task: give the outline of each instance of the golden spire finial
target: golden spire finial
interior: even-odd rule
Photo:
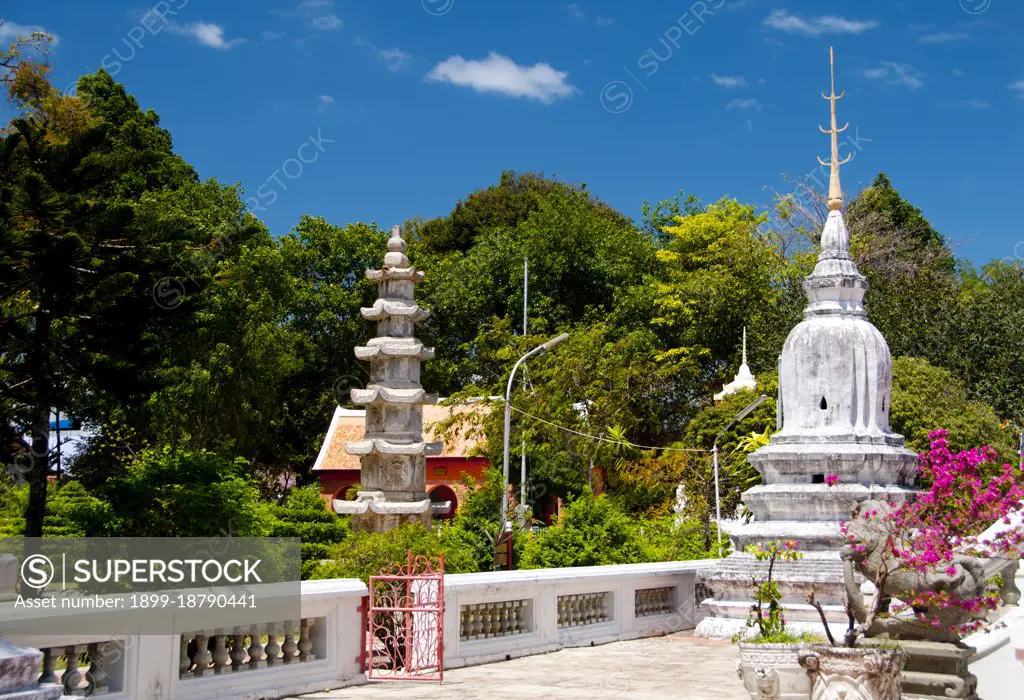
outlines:
[[[822,97],[831,103],[831,129],[818,126],[822,132],[831,135],[831,162],[827,163],[819,157],[818,161],[822,166],[830,165],[830,180],[828,198],[828,209],[837,211],[842,209],[843,203],[843,198],[839,174],[840,166],[847,163],[852,159],[852,155],[843,160],[839,159],[838,135],[848,128],[849,122],[841,128],[837,128],[836,108],[836,102],[845,96],[845,90],[839,95],[835,95],[834,70],[834,49],[830,46],[831,95],[826,95],[822,91]]]

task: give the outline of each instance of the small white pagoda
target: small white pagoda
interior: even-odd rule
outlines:
[[[833,63],[832,94],[822,96],[831,103],[831,128],[821,130],[831,136],[831,162],[831,169],[828,202],[829,213],[821,237],[821,250],[815,268],[802,284],[808,301],[803,320],[792,330],[784,344],[779,364],[780,428],[771,438],[770,444],[749,455],[750,462],[763,477],[763,483],[743,493],[743,503],[754,517],[748,521],[732,521],[725,527],[737,551],[702,575],[702,582],[712,593],[702,604],[709,617],[701,621],[697,631],[700,636],[730,636],[742,628],[752,602],[751,573],[763,577],[763,565],[742,551],[746,545],[794,539],[806,554],[803,560],[776,563],[775,572],[789,620],[818,628],[817,616],[804,599],[811,589],[836,623],[845,621],[840,548],[844,543],[839,524],[850,517],[850,503],[873,499],[897,503],[917,496],[912,487],[917,469],[917,455],[904,447],[904,438],[889,427],[892,359],[884,336],[868,321],[863,301],[868,285],[850,254],[850,237],[842,215],[843,199],[839,174],[841,164],[837,136],[847,127],[837,128],[836,101]],[[825,483],[828,476],[838,477],[838,483]]]
[[[400,227],[394,226],[389,241],[381,270],[366,270],[366,278],[378,285],[378,298],[372,307],[361,309],[362,317],[377,322],[377,335],[364,346],[354,348],[356,357],[370,363],[370,380],[365,389],[351,389],[352,402],[365,407],[365,431],[362,440],[345,442],[348,454],[359,456],[361,464],[361,488],[354,501],[333,500],[336,513],[352,515],[353,529],[377,532],[388,531],[405,522],[419,522],[428,527],[431,519],[431,502],[426,492],[426,456],[441,454],[442,442],[425,442],[423,435],[422,405],[437,403],[437,396],[426,393],[420,383],[420,364],[434,356],[434,348],[427,348],[414,337],[415,324],[427,318],[429,312],[419,308],[414,299],[415,285],[423,281],[424,273],[410,265]]]
[[[743,329],[742,352],[742,359],[740,367],[732,382],[724,385],[722,391],[714,395],[714,400],[716,404],[722,401],[725,397],[736,393],[742,390],[754,390],[757,386],[756,380],[749,367],[747,361],[747,336],[745,325]]]

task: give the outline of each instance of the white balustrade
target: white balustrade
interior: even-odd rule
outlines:
[[[255,609],[243,626],[196,629],[184,634],[107,637],[10,635],[11,643],[43,650],[40,682],[63,682],[72,695],[103,695],[105,700],[212,700],[216,698],[254,699],[291,696],[365,682],[363,663],[365,648],[363,599],[368,593],[366,585],[353,579],[302,582],[301,617],[291,620],[260,619]],[[695,623],[694,587],[697,570],[714,562],[696,561],[447,575],[445,579],[445,667],[450,668],[578,646],[637,638],[692,628]]]
[[[43,654],[40,682],[63,683],[67,696],[103,695],[105,700],[211,700],[215,698],[271,698],[302,694],[363,683],[366,679],[360,658],[364,643],[362,603],[368,592],[365,584],[353,579],[302,582],[301,618],[290,620],[259,620],[258,609],[251,611],[251,625],[201,630],[175,635],[135,635],[122,638],[11,634],[8,640],[19,646],[38,648]]]
[[[557,623],[559,628],[572,627],[603,623],[610,619],[610,603],[612,595],[609,591],[599,593],[589,593],[560,595],[557,600],[558,616]]]
[[[445,667],[451,668],[552,651],[560,648],[617,641],[693,628],[696,623],[694,593],[696,571],[714,562],[698,561],[454,574],[445,576]]]
[[[643,617],[667,614],[674,608],[675,587],[658,587],[654,588],[636,590],[634,596],[634,613],[636,617]]]
[[[180,635],[179,650],[179,678],[185,680],[226,673],[248,672],[268,669],[276,665],[295,663],[306,663],[326,657],[325,641],[315,633],[316,626],[326,627],[327,618],[304,618],[299,620],[234,627],[230,630],[214,630]],[[269,644],[262,643],[265,636]]]

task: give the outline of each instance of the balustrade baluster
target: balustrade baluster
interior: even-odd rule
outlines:
[[[232,671],[235,672],[243,670],[247,656],[244,641],[245,636],[240,627],[235,627],[232,639],[232,645],[230,655]]]
[[[268,630],[268,642],[265,648],[266,660],[267,666],[272,666],[280,663],[279,657],[281,650],[281,646],[277,639],[276,628],[278,627],[273,623],[269,623],[267,628]]]
[[[90,643],[87,648],[87,654],[90,665],[88,669],[88,674],[91,679],[94,695],[107,693],[109,689],[110,681],[108,674],[104,671],[103,665],[107,643]]]
[[[194,677],[201,677],[210,673],[210,666],[212,662],[212,656],[208,648],[208,636],[197,633],[194,638],[196,646],[196,653],[194,659],[195,667],[193,671]]]
[[[500,605],[499,614],[499,627],[498,634],[502,636],[506,636],[510,634],[511,625],[510,622],[510,615],[512,611],[510,602],[505,602]]]
[[[45,683],[54,684],[59,682],[54,670],[57,656],[51,647],[42,649],[43,654],[42,671],[37,683],[43,684]]]
[[[250,670],[255,670],[265,665],[265,655],[264,648],[261,642],[260,631],[258,625],[250,625],[250,645],[248,651],[249,660],[248,665]]]
[[[214,667],[214,674],[218,675],[224,672],[225,667],[229,666],[230,658],[226,646],[226,635],[221,634],[217,634],[212,637],[214,644],[214,648],[212,654],[212,659]]]
[[[484,624],[483,613],[483,605],[479,604],[473,604],[473,631],[472,638],[477,639],[481,638],[483,634]]]
[[[492,604],[488,606],[490,623],[489,630],[489,636],[494,637],[499,636],[501,631],[501,622],[500,618],[503,606],[502,602],[497,604]]]
[[[312,652],[313,647],[312,636],[312,630],[316,622],[312,619],[303,619],[300,623],[300,636],[298,646],[299,656],[299,660],[303,662],[315,660],[315,656]]]
[[[66,668],[61,678],[61,683],[65,690],[66,695],[75,690],[82,684],[82,675],[79,669],[79,651],[77,646],[73,645],[65,646],[64,655],[66,662]]]
[[[283,663],[287,664],[292,662],[298,654],[298,648],[294,636],[294,627],[291,620],[284,623],[284,632],[285,640],[282,646]]]
[[[1015,579],[1019,566],[1019,562],[1014,562],[1001,572],[1003,583],[1000,594],[1003,604],[1007,606],[1018,606],[1021,596],[1021,592],[1016,584]]]

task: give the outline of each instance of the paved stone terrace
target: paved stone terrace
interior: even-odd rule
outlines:
[[[666,636],[588,647],[565,649],[548,654],[525,657],[509,661],[446,671],[443,685],[411,681],[372,682],[365,685],[302,696],[302,700],[327,700],[342,699],[361,700],[419,698],[432,696],[465,700],[495,700],[505,697],[604,700],[645,700],[685,698],[689,700],[742,700],[749,698],[736,675],[737,647],[729,642],[694,638],[691,631]]]

